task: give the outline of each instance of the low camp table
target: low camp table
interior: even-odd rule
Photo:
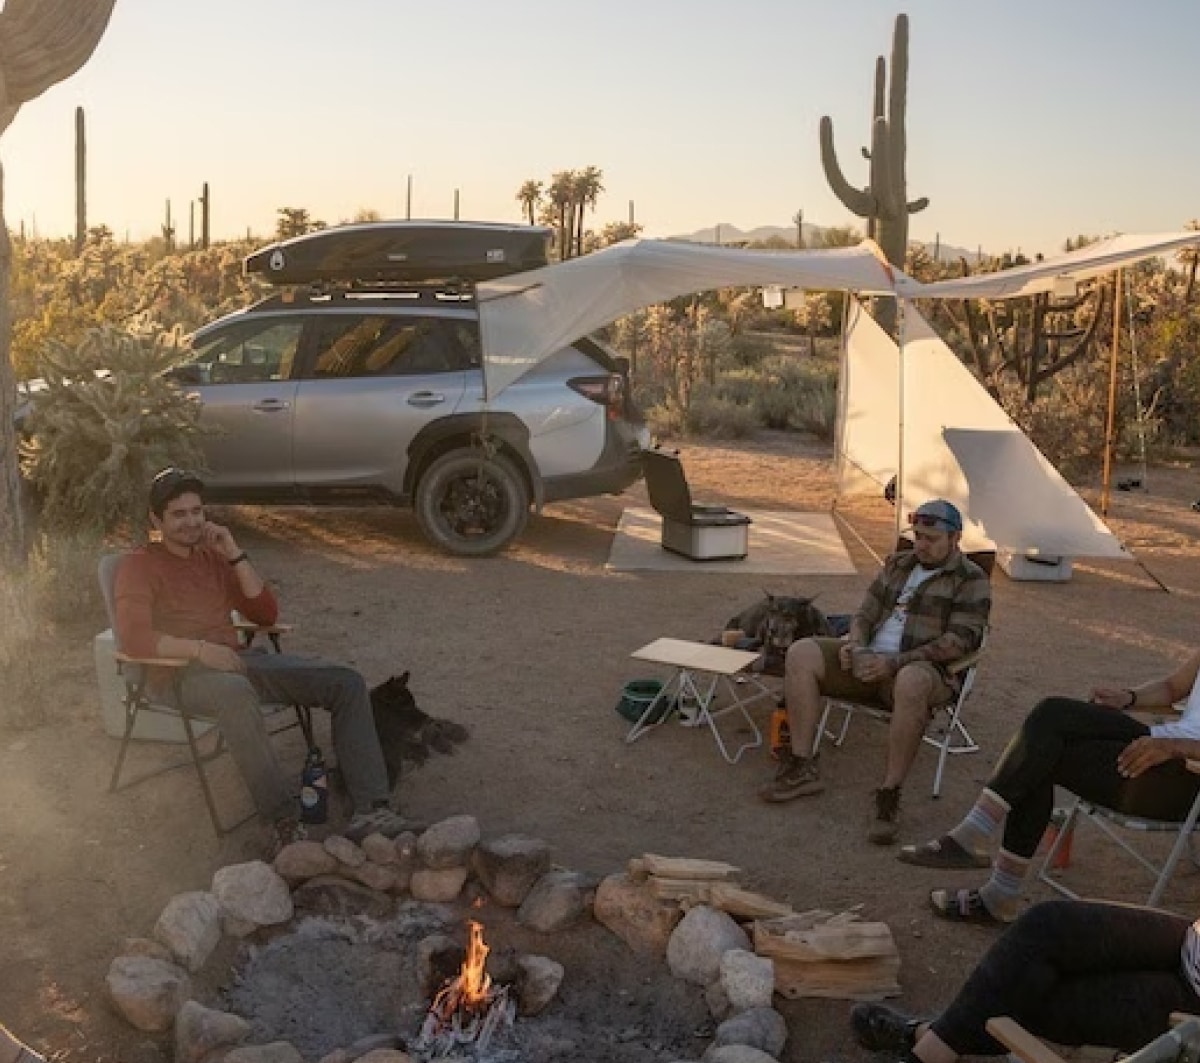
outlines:
[[[721,755],[730,763],[736,763],[745,751],[763,746],[762,732],[747,711],[750,704],[775,695],[757,676],[746,674],[744,670],[760,658],[760,653],[671,638],[660,638],[631,653],[633,659],[671,666],[675,671],[626,736],[626,742],[633,742],[668,719],[673,713],[662,709],[673,704],[682,711],[693,710],[695,714],[687,723],[694,727],[709,727]],[[744,743],[731,755],[717,725],[717,719],[729,713],[739,713],[751,730],[754,739]],[[729,702],[719,708],[712,707],[722,685],[729,696]]]

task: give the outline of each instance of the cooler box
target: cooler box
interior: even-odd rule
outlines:
[[[665,549],[697,561],[714,560],[744,559],[748,552],[748,530],[751,522],[749,518],[731,511],[712,513],[686,524],[663,516],[661,545]]]
[[[693,502],[678,455],[655,449],[642,452],[643,470],[652,507],[662,516],[661,547],[695,561],[716,560],[741,560],[747,556],[750,518],[721,505],[708,505]]]
[[[124,680],[117,668],[114,658],[114,641],[111,629],[107,629],[95,637],[93,642],[94,658],[102,711],[103,728],[107,735],[120,739],[124,735],[125,715],[123,700],[125,689]],[[138,716],[132,737],[140,740],[179,743],[187,743],[182,721],[177,717],[157,713],[141,712]],[[195,722],[194,731],[198,737],[212,729],[212,724]]]
[[[1001,548],[998,553],[998,563],[1009,578],[1016,581],[1066,582],[1072,578],[1073,559],[1065,556],[1044,556],[1017,554]]]

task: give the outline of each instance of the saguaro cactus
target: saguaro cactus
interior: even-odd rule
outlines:
[[[7,129],[21,106],[77,71],[90,58],[107,26],[116,0],[6,0],[0,12],[0,133]],[[11,309],[9,304],[12,246],[0,210],[0,561],[20,555],[24,546],[15,433],[13,423],[16,394],[15,377],[10,358],[11,332]],[[3,185],[0,171],[0,205]]]
[[[906,119],[909,29],[907,15],[901,14],[896,17],[892,46],[890,83],[888,79],[887,64],[881,55],[876,61],[870,150],[864,152],[869,161],[869,181],[864,189],[855,188],[844,176],[835,152],[832,121],[828,116],[822,117],[820,125],[820,150],[827,179],[835,194],[852,213],[867,220],[868,235],[877,240],[888,260],[903,269],[908,240],[908,215],[924,209],[928,204],[927,197],[908,202],[906,175]],[[886,317],[893,318],[894,307],[885,303]],[[892,321],[880,314],[881,323],[890,329]]]
[[[210,195],[209,186],[207,182],[202,185],[201,206],[201,246],[204,250],[210,247]]]
[[[87,224],[86,180],[86,145],[85,116],[83,106],[77,106],[75,113],[75,170],[76,192],[76,219],[75,250],[77,255],[81,252],[86,238]]]

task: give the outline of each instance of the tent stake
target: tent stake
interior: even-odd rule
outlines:
[[[1123,270],[1117,269],[1114,287],[1114,309],[1108,402],[1105,439],[1101,502],[1100,511],[1102,517],[1107,517],[1109,508],[1113,455],[1115,447],[1115,411],[1117,391],[1119,341],[1121,322],[1121,310]]]

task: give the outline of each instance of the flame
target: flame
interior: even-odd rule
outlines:
[[[486,1009],[492,1000],[491,979],[485,969],[486,960],[490,950],[483,937],[483,925],[475,920],[469,920],[470,935],[465,957],[458,975],[447,983],[436,995],[430,1009],[442,1022],[446,1022],[458,1011],[477,1013]]]

